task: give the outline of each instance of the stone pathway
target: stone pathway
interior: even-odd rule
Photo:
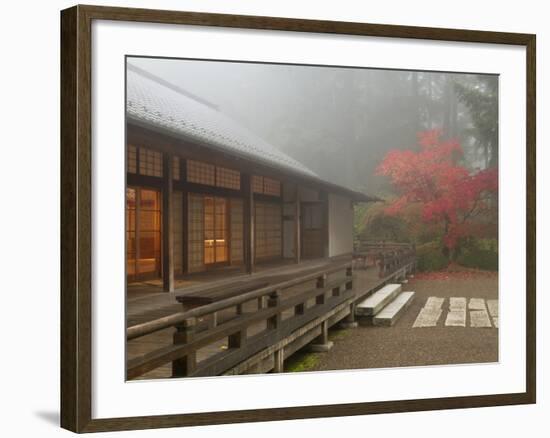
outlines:
[[[421,310],[418,316],[413,325],[413,327],[432,327],[436,326],[439,319],[442,313],[442,305],[445,299],[436,297],[429,297],[425,305]]]
[[[413,328],[430,327],[436,327],[444,309],[447,313],[444,324],[447,327],[467,327],[467,316],[469,312],[469,326],[473,328],[498,328],[498,300],[486,300],[482,298],[471,298],[468,300],[464,297],[449,297],[448,311],[444,306],[446,298],[430,296],[421,310],[413,324]]]
[[[450,297],[450,309],[445,322],[445,326],[453,326],[466,327],[466,298],[460,297]]]

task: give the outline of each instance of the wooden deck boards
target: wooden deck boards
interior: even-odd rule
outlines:
[[[127,325],[130,326],[155,319],[184,310],[183,306],[176,301],[175,296],[186,292],[181,290],[171,293],[157,292],[154,287],[148,296],[142,290],[138,296],[127,301]],[[143,355],[157,348],[171,344],[174,329],[170,328],[127,342],[127,360]],[[322,266],[321,262],[317,261],[313,263],[306,263],[302,266],[294,265],[280,269],[273,269],[252,275],[256,278],[268,278],[271,284],[277,283]],[[361,290],[374,287],[380,280],[376,269],[360,270],[354,272],[354,289]],[[207,346],[198,351],[197,358],[199,362],[227,348],[227,339]],[[167,364],[141,376],[140,379],[170,378],[171,374],[171,364]],[[236,316],[236,309],[226,309],[218,314],[218,323],[221,324],[225,321]],[[284,290],[282,300],[288,299],[303,289],[303,285]],[[254,300],[243,305],[243,313],[257,312],[257,301]],[[251,336],[266,329],[265,322],[249,328],[247,335]],[[289,309],[283,313],[282,318],[286,319],[294,314],[294,309]],[[314,305],[314,300],[309,300],[307,307]],[[311,287],[315,287],[315,282],[311,281]],[[334,274],[334,278],[342,275]]]

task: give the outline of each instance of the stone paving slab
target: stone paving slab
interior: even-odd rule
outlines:
[[[427,300],[424,307],[426,308],[430,308],[439,309],[441,308],[445,300],[445,298],[430,296]]]
[[[491,328],[492,326],[489,316],[488,312],[485,310],[470,310],[470,327],[483,328]]]
[[[466,326],[466,309],[456,309],[450,311],[447,315],[445,323],[445,326],[464,327]]]
[[[461,310],[465,311],[466,309],[467,299],[464,297],[451,297],[450,300],[450,307],[451,311],[456,310]]]
[[[471,298],[469,302],[469,304],[468,308],[471,310],[486,310],[485,300],[481,298]]]
[[[438,297],[429,297],[426,302],[425,306],[421,310],[418,315],[413,325],[413,328],[428,327],[432,327],[436,326],[439,319],[442,313],[442,309],[441,308],[445,299]]]

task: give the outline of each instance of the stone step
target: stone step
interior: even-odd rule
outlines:
[[[400,317],[414,300],[415,292],[411,291],[407,291],[401,293],[392,301],[373,317],[372,325],[381,326],[392,326]]]
[[[355,313],[358,316],[374,316],[399,294],[402,288],[402,284],[388,284],[357,305],[356,304]]]

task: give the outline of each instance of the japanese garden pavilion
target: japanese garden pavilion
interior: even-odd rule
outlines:
[[[353,202],[373,202],[374,198],[327,181],[223,114],[216,106],[128,63],[126,119],[127,145],[126,234],[127,282],[131,283],[148,279],[161,279],[164,291],[174,291],[175,279],[234,266],[251,273],[263,263],[290,262],[299,263],[303,260],[351,255],[353,250]]]

